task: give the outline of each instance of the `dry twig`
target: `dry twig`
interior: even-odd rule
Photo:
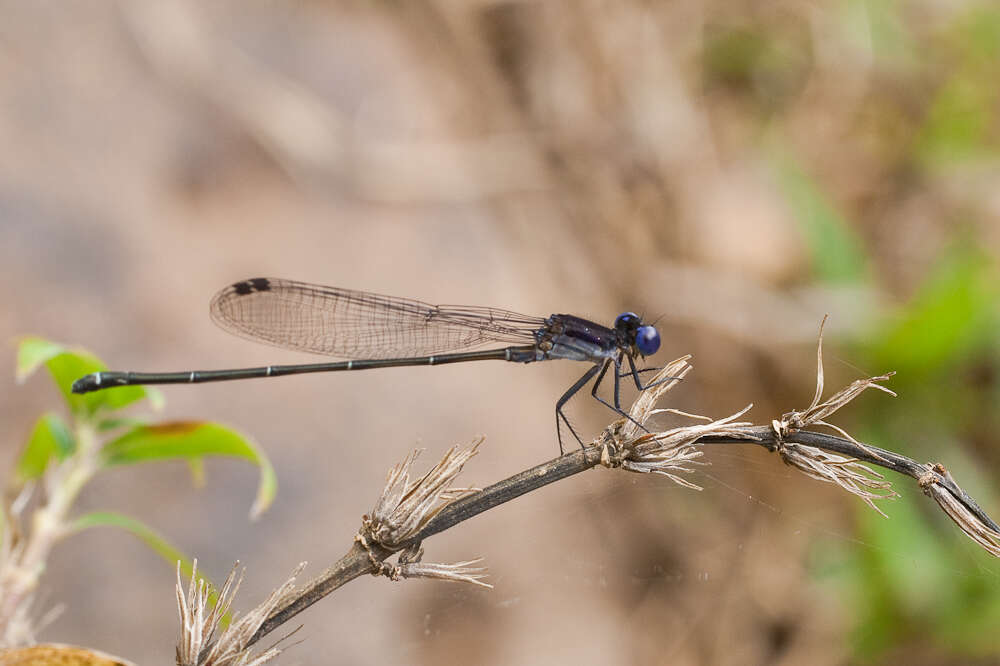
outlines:
[[[680,475],[691,474],[694,465],[707,464],[701,459],[705,445],[756,444],[781,455],[783,462],[813,478],[835,484],[859,497],[878,512],[874,501],[899,497],[891,485],[872,466],[882,467],[917,479],[921,488],[975,541],[993,555],[1000,556],[1000,528],[953,480],[942,466],[916,462],[908,457],[857,441],[845,431],[823,420],[871,387],[895,395],[879,384],[892,374],[855,381],[823,402],[822,351],[819,347],[816,394],[807,410],[789,412],[765,426],[738,420],[751,406],[720,420],[656,407],[657,402],[692,370],[685,356],[664,367],[651,382],[654,386],[640,394],[626,417],[615,422],[591,445],[532,468],[480,490],[451,487],[456,477],[481,444],[481,439],[468,447],[452,447],[435,467],[414,482],[409,475],[417,457],[416,451],[389,472],[386,486],[370,516],[364,516],[361,529],[347,554],[317,578],[273,605],[273,611],[244,645],[248,646],[345,583],[364,574],[384,575],[394,580],[418,576],[490,586],[481,581],[486,571],[475,560],[449,565],[420,563],[423,542],[429,537],[514,498],[598,465],[640,473],[657,473],[689,489],[701,489]],[[647,429],[653,416],[666,412],[703,422],[664,430]],[[843,438],[803,429],[813,425],[829,426],[842,434]],[[385,561],[395,553],[401,554],[394,565]]]

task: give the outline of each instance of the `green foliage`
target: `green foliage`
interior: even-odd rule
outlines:
[[[183,578],[191,579],[195,572],[194,563],[158,533],[134,518],[115,512],[92,512],[76,519],[69,528],[71,532],[77,532],[96,527],[110,527],[124,530],[132,534],[145,543],[148,547],[162,558],[172,567],[179,566]],[[217,599],[217,591],[213,585],[209,589],[209,596],[210,604],[214,605]],[[224,618],[227,623],[231,618],[228,612]]]
[[[72,382],[86,374],[106,370],[106,366],[92,354],[81,350],[72,351],[56,343],[38,337],[26,337],[21,340],[18,348],[16,374],[17,382],[23,382],[44,364],[74,415],[90,417],[102,409],[117,410],[148,397],[149,393],[144,387],[138,386],[116,388],[79,395],[71,393]]]
[[[996,96],[995,87],[983,85],[972,76],[957,76],[943,84],[932,102],[925,124],[921,131],[917,150],[921,158],[930,165],[966,160],[978,156],[987,142]]]
[[[921,460],[942,462],[991,514],[1000,504],[995,488],[1000,484],[1000,449],[996,445],[1000,422],[1000,273],[994,253],[971,242],[977,226],[990,225],[989,203],[956,197],[928,214],[950,216],[958,224],[934,263],[902,305],[864,332],[849,356],[868,372],[898,371],[889,384],[901,397],[895,401],[859,402],[860,421],[847,429],[864,441],[877,442]],[[860,123],[876,122],[870,132],[886,168],[873,174],[886,193],[920,191],[939,185],[950,192],[960,191],[970,179],[989,179],[1000,150],[1000,10],[995,2],[955,5],[912,35],[907,29],[907,4],[894,0],[849,0],[841,5],[844,23],[875,56],[873,71],[893,71],[904,80],[909,95],[887,94],[877,90],[878,74],[858,116]],[[858,509],[858,543],[839,541],[817,545],[813,571],[841,595],[846,615],[851,620],[855,662],[892,663],[919,655],[925,663],[996,659],[1000,649],[995,628],[1000,622],[1000,589],[996,561],[971,542],[908,481],[895,481],[904,498],[885,506],[889,521],[866,509]],[[816,277],[826,282],[875,280],[879,275],[866,269],[860,242],[836,237],[847,225],[820,186],[806,176],[810,169],[789,159],[778,159],[779,182],[804,233]],[[914,247],[941,247],[941,238],[914,238]],[[885,285],[872,285],[872,293],[887,294]],[[884,209],[875,198],[873,210]]]
[[[997,84],[997,66],[1000,55],[1000,12],[993,6],[974,9],[943,31],[939,44],[934,45],[940,58],[949,62],[947,77],[940,81],[925,117],[915,148],[919,160],[928,167],[945,167],[968,160],[993,159],[1000,146],[997,108],[1000,103],[1000,88]]]
[[[16,480],[21,483],[41,477],[53,456],[62,461],[76,450],[76,441],[65,422],[57,415],[51,412],[43,415],[36,424],[26,446],[18,460],[16,468]]]
[[[850,428],[865,441],[886,442],[919,460],[942,461],[989,512],[1000,503],[989,489],[997,485],[997,478],[984,476],[1000,464],[1000,453],[991,448],[971,453],[967,444],[978,440],[993,441],[1000,425],[998,393],[980,378],[1000,376],[1000,340],[996,333],[1000,319],[1000,281],[996,264],[971,243],[961,242],[946,250],[909,301],[859,340],[856,353],[866,368],[899,371],[890,384],[902,398],[866,405],[862,425]],[[885,506],[889,521],[864,508],[858,512],[859,546],[827,549],[817,572],[834,582],[852,616],[855,656],[864,661],[881,662],[900,644],[921,644],[951,655],[984,656],[998,654],[994,627],[1000,619],[1000,582],[995,575],[996,561],[962,535],[934,505],[922,499],[913,485],[898,484],[904,499]]]
[[[778,179],[787,201],[802,232],[816,277],[823,282],[836,283],[858,283],[866,277],[866,258],[862,243],[852,230],[848,222],[838,211],[816,182],[805,173],[789,156],[779,156],[775,160]]]
[[[257,497],[251,512],[255,518],[270,505],[276,490],[276,480],[272,466],[259,448],[238,432],[221,425],[205,422],[172,422],[155,425],[139,425],[103,446],[100,458],[103,466],[113,466],[168,459],[181,458],[192,461],[196,466],[192,471],[196,479],[203,473],[200,463],[204,456],[221,456],[242,458],[260,467],[260,478]]]
[[[854,626],[851,633],[855,656],[866,662],[883,663],[894,647],[907,644],[928,643],[946,654],[982,657],[996,653],[995,627],[1000,617],[1000,598],[995,577],[989,574],[995,567],[995,559],[961,536],[949,539],[955,532],[949,521],[929,505],[916,501],[918,497],[909,497],[888,507],[889,521],[863,507],[857,513],[860,547],[849,549],[838,543],[819,543],[815,553],[815,571],[843,595],[846,608],[850,608]]]
[[[995,335],[997,318],[996,305],[1000,296],[998,276],[987,257],[974,247],[963,244],[952,249],[944,256],[919,290],[905,306],[887,320],[874,343],[867,346],[876,363],[898,370],[904,382],[922,381],[982,353]]]
[[[163,402],[159,393],[140,386],[114,388],[81,395],[71,393],[72,382],[86,374],[106,370],[106,366],[89,352],[72,349],[38,337],[26,337],[21,340],[17,352],[16,377],[21,383],[44,366],[64,399],[71,415],[71,423],[54,413],[47,413],[39,418],[17,462],[15,480],[19,485],[42,477],[51,465],[65,465],[68,472],[60,477],[67,486],[52,488],[49,492],[64,493],[70,501],[91,478],[106,469],[138,463],[176,459],[188,462],[196,482],[204,481],[203,459],[208,456],[236,457],[247,461],[259,467],[260,475],[257,495],[250,513],[255,518],[271,504],[276,491],[276,480],[273,468],[263,451],[247,437],[223,425],[198,421],[151,423],[142,418],[121,415],[120,410],[146,399],[155,409]],[[190,562],[155,531],[135,519],[111,512],[96,512],[77,519],[66,525],[67,534],[98,525],[117,527],[134,534],[171,563],[181,560],[184,572],[190,574]]]
[[[73,532],[77,532],[96,527],[112,527],[124,530],[139,538],[152,550],[159,555],[171,566],[176,566],[180,561],[181,571],[187,578],[191,576],[193,569],[192,561],[155,531],[136,519],[114,512],[93,512],[84,515],[74,520],[69,529]]]
[[[804,24],[799,30],[789,29],[778,32],[770,32],[762,25],[707,25],[705,48],[703,58],[705,83],[710,86],[724,86],[744,98],[748,98],[759,111],[766,113],[779,109],[800,89],[812,66],[809,33]]]

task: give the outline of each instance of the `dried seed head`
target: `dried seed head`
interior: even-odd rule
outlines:
[[[229,574],[214,604],[211,603],[212,589],[203,579],[196,578],[197,561],[185,596],[178,562],[176,592],[181,625],[181,638],[177,647],[177,666],[258,666],[278,656],[283,651],[275,645],[256,655],[246,646],[272,611],[295,595],[294,580],[306,564],[300,564],[289,578],[262,603],[239,619],[234,618],[231,624],[213,640],[220,627],[223,618],[229,611],[243,577],[243,572],[237,572],[238,562]]]
[[[410,482],[410,471],[420,452],[415,450],[389,472],[386,485],[371,515],[364,518],[362,528],[356,539],[367,551],[371,560],[373,575],[384,575],[392,580],[420,577],[468,583],[493,588],[480,580],[486,576],[486,568],[469,566],[482,561],[479,559],[451,564],[424,563],[420,561],[424,551],[419,544],[409,543],[432,518],[451,502],[480,491],[476,488],[461,488],[451,486],[467,461],[476,454],[484,439],[479,439],[467,447],[451,447],[438,464],[417,481]],[[395,565],[378,560],[369,543],[375,543],[390,550],[402,550]]]
[[[785,463],[818,480],[833,483],[863,499],[870,507],[884,516],[887,515],[874,504],[874,500],[895,499],[900,495],[893,490],[890,482],[884,480],[884,476],[855,459],[831,453],[809,446],[798,444],[782,443],[777,450]]]
[[[621,467],[632,472],[660,474],[683,486],[698,490],[702,489],[678,475],[693,473],[693,465],[708,464],[698,459],[704,454],[694,443],[699,439],[709,435],[746,437],[742,429],[752,424],[734,421],[751,407],[716,422],[707,417],[669,409],[657,409],[655,405],[661,396],[678,384],[681,379],[692,370],[688,355],[671,362],[656,374],[650,382],[650,388],[641,392],[629,410],[630,419],[622,419],[610,425],[596,443],[602,447],[602,464],[609,467]],[[708,423],[649,432],[639,427],[637,423],[645,426],[651,417],[661,413],[671,413],[688,418],[707,421]]]
[[[692,355],[686,355],[671,362],[654,375],[648,383],[650,388],[640,392],[630,409],[629,414],[632,420],[625,419],[617,424],[612,424],[612,428],[620,423],[620,437],[625,440],[634,439],[647,432],[635,424],[644,424],[653,416],[668,410],[655,409],[655,405],[664,394],[674,388],[693,368],[688,362]]]
[[[884,513],[874,504],[874,500],[893,499],[899,496],[881,474],[856,459],[834,454],[807,445],[786,443],[782,440],[790,433],[814,425],[821,425],[832,429],[878,460],[885,460],[882,456],[854,438],[844,429],[822,420],[853,400],[869,388],[875,388],[896,397],[894,392],[878,383],[891,377],[894,372],[855,381],[826,400],[821,402],[824,385],[823,353],[822,349],[824,317],[821,327],[817,347],[817,365],[816,386],[813,400],[805,410],[788,412],[779,420],[771,421],[778,442],[777,449],[784,462],[815,479],[836,484],[847,491],[860,497],[872,508],[885,517]]]
[[[470,566],[482,562],[483,558],[476,559],[452,564],[428,563],[416,562],[399,564],[399,575],[404,578],[414,578],[419,577],[430,578],[452,582],[464,582],[490,589],[494,586],[481,580],[488,575],[487,567],[478,567]]]
[[[824,387],[824,375],[822,343],[823,339],[823,330],[827,317],[823,318],[820,329],[817,347],[817,371],[814,397],[809,407],[802,411],[792,411],[783,415],[781,420],[776,420],[771,423],[779,440],[791,431],[800,430],[813,425],[820,425],[831,428],[853,443],[861,448],[877,459],[883,460],[879,455],[857,440],[844,430],[823,420],[853,400],[868,388],[875,388],[896,397],[896,393],[878,383],[888,379],[896,373],[890,372],[879,376],[856,380],[824,402],[820,402]]]
[[[451,564],[425,563],[421,561],[424,552],[422,547],[414,546],[400,553],[397,565],[392,568],[392,573],[390,577],[394,579],[423,577],[454,582],[464,582],[491,589],[492,585],[482,581],[487,575],[487,568],[470,566],[483,562],[482,558]]]
[[[370,516],[365,521],[363,532],[364,537],[391,550],[398,550],[417,533],[450,502],[478,491],[474,488],[456,488],[451,485],[467,461],[475,454],[484,439],[479,439],[467,447],[455,446],[448,450],[440,462],[417,481],[410,482],[410,470],[420,452],[415,450],[389,472],[386,485]]]
[[[707,436],[735,437],[746,438],[745,429],[753,424],[734,421],[748,411],[752,405],[728,417],[704,424],[679,427],[665,431],[648,433],[629,442],[625,442],[620,466],[632,472],[654,473],[664,475],[680,485],[697,490],[702,488],[679,477],[675,472],[690,473],[694,471],[691,465],[709,463],[698,460],[704,453],[696,444],[697,440]]]

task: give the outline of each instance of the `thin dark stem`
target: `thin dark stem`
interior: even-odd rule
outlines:
[[[980,520],[994,530],[1000,532],[1000,526],[949,476],[931,468],[928,464],[919,462],[897,453],[869,445],[861,446],[847,439],[818,432],[802,430],[784,437],[784,442],[802,444],[857,459],[866,463],[882,467],[919,480],[928,473],[934,473],[935,482],[946,489]],[[752,433],[757,439],[754,443],[762,445],[771,450],[775,450],[778,444],[774,430],[769,426],[755,426],[747,429],[748,433]],[[699,443],[716,444],[746,443],[745,441],[729,438],[717,438],[707,437],[700,439]]]
[[[451,503],[426,524],[418,534],[417,541],[427,538],[502,503],[553,482],[591,468],[600,462],[600,448],[589,447],[584,451],[576,451],[525,471],[488,487],[481,492]],[[814,431],[798,431],[784,437],[783,442],[800,444],[843,455],[918,479],[929,471],[927,464],[919,463],[905,456],[869,445],[861,446],[844,438]],[[698,440],[699,444],[756,444],[775,452],[779,443],[771,426],[754,426],[745,428],[746,438],[724,437],[705,437]],[[936,473],[938,482],[950,492],[978,518],[995,530],[1000,531],[1000,527],[982,510],[974,500],[950,479]]]
[[[592,468],[600,462],[601,451],[598,447],[590,446],[585,449],[572,452],[536,466],[487,487],[479,492],[451,503],[443,509],[420,530],[414,541],[419,542],[479,514],[534,490]]]
[[[247,644],[247,648],[296,615],[346,583],[362,575],[372,572],[373,566],[368,553],[362,545],[355,541],[350,549],[340,560],[310,581],[290,602],[274,611],[263,623]],[[392,551],[373,544],[372,550],[376,557],[380,561],[392,555]]]
[[[481,491],[450,503],[428,521],[410,542],[415,544],[488,510],[539,488],[592,468],[601,462],[602,449],[591,445],[585,449],[571,452],[522,472],[485,488]],[[903,455],[868,445],[860,445],[847,439],[819,432],[802,430],[785,435],[782,441],[787,444],[799,444],[838,454],[903,474],[919,480],[932,473],[937,483],[947,490],[981,521],[996,531],[1000,531],[1000,527],[946,474],[941,473],[931,465],[917,462]],[[364,574],[377,572],[379,563],[396,552],[375,544],[369,544],[368,550],[356,541],[344,557],[305,586],[299,595],[268,618],[248,644],[252,644],[300,612],[347,582]],[[780,445],[772,426],[747,426],[739,437],[706,436],[696,442],[702,444],[756,444],[774,452]]]

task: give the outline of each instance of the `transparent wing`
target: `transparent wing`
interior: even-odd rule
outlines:
[[[544,319],[492,308],[459,306],[431,305],[418,301],[274,278],[255,278],[233,284],[216,294],[210,305],[211,318],[222,328],[237,335],[284,348],[348,359],[377,359],[438,354],[470,348],[488,343],[533,344],[535,332],[546,324]]]

